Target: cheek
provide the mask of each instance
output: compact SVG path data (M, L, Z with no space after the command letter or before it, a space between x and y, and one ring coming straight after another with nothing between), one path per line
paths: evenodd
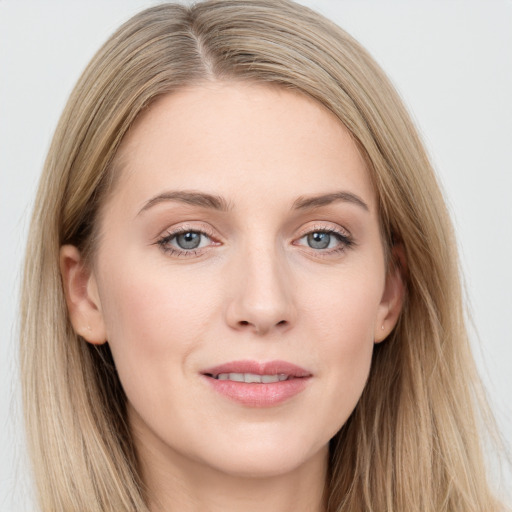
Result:
M310 291L307 295L307 310L304 316L304 328L308 334L307 338L317 341L310 344L310 350L314 351L316 360L320 362L319 372L325 383L323 395L318 399L324 402L328 416L325 423L331 428L329 434L333 435L348 418L358 402L367 380L369 374L374 344L374 332L382 291L379 284L382 280L380 275L348 275L331 285L322 289L321 293Z
M119 266L105 274L102 299L103 314L107 328L108 339L120 378L128 396L162 388L162 381L167 382L183 373L188 354L202 344L216 310L216 300L205 282L198 282L183 273L170 274L168 270L154 266L142 272L144 265L140 263L131 273Z
M309 328L317 330L321 340L326 340L326 344L334 351L356 353L364 345L373 344L375 325L377 321L384 283L384 279L382 273L361 270L360 272L340 272L335 276L324 280L316 280L313 287L307 283L303 283L302 289L303 303L306 311L303 317L310 324ZM320 342L319 347L324 344Z
M126 265L121 264L117 266L109 265L108 272L104 272L104 293L101 297L102 307L109 337L121 338L145 344L145 350L152 350L150 343L159 341L167 346L170 337L182 339L179 334L183 332L193 335L201 326L209 310L215 309L215 299L212 288L206 280L197 278L191 270L178 271L169 269L165 264L157 265L139 260L135 265ZM153 339L156 333L162 334Z

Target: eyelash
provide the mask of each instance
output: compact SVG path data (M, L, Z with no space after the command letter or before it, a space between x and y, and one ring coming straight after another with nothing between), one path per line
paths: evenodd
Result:
M331 227L333 226L316 225L311 229L309 229L302 234L296 241L299 241L311 234L318 233L324 233L329 235L333 235L338 240L339 244L338 246L330 249L319 249L315 250L314 248L301 245L301 247L305 247L313 251L316 257L328 257L338 255L353 247L355 243L351 235L344 231ZM298 245L295 241L294 245Z
M190 249L179 249L168 244L180 235L190 233L198 234L206 237L212 241L214 240L214 236L209 230L194 228L183 226L170 232L155 242L166 253L176 257L189 257L200 256L206 247ZM355 245L354 241L351 236L342 231L332 227L320 226L314 226L313 228L306 231L292 243L299 246L296 242L314 233L323 233L334 236L339 241L339 246L329 249L316 249L309 247L317 256L326 257L344 252ZM211 245L221 245L218 241Z
M173 231L169 232L157 241L156 244L166 253L176 257L191 257L200 255L203 251L205 247L192 249L180 249L168 244L181 234L194 233L206 237L211 240L214 240L214 235L209 230L205 229L192 228L188 226L183 226ZM221 245L217 242L213 242L213 245Z

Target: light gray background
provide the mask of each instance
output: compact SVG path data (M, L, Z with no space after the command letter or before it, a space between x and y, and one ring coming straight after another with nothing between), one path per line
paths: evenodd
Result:
M344 27L366 46L391 77L416 120L444 188L455 221L474 322L479 335L473 334L475 352L505 439L512 440L512 333L512 78L512 0L387 0L303 0L305 4L312 6ZM77 78L97 48L119 24L141 9L159 3L148 0L48 0L42 1L0 0L0 323L2 335L0 342L0 511L17 511L25 510L27 472L24 461L16 373L15 321L18 283L28 215L45 154L62 108Z

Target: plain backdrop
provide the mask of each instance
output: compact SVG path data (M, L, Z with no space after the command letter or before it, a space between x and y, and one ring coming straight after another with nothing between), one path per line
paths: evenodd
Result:
M505 439L512 440L512 333L512 195L512 0L303 0L308 4L335 21L362 42L391 77L416 121L440 179L455 222L475 329L471 336L476 356ZM16 312L21 259L28 226L28 218L38 178L58 117L77 78L95 51L120 24L137 11L157 3L149 0L0 0L0 333L0 511L31 510L26 463L23 450L16 369Z

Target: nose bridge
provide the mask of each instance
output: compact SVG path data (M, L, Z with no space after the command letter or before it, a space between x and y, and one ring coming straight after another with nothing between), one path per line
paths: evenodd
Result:
M233 288L231 303L228 308L228 321L233 328L251 330L259 334L263 334L274 328L282 330L292 325L295 320L295 307L292 287L293 285L284 253L273 240L259 238L259 240L253 240L245 245L238 255L236 278L232 283Z

